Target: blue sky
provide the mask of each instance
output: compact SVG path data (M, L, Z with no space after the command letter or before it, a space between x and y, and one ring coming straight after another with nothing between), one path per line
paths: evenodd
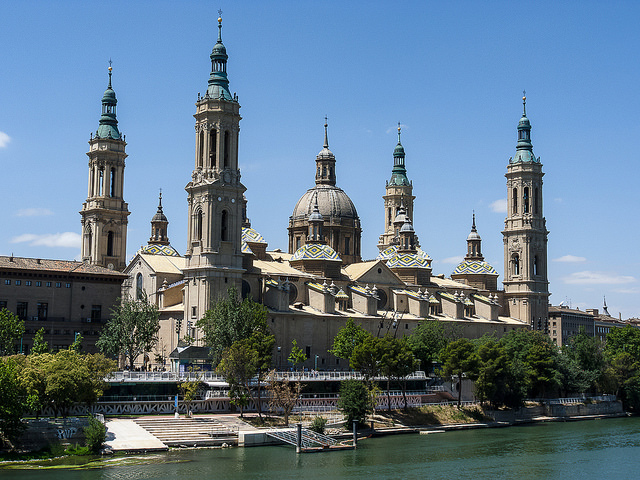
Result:
M113 59L113 85L118 97L118 123L128 142L124 199L129 203L128 258L147 241L160 187L172 245L183 253L186 246L186 191L194 163L194 105L198 92L205 92L210 67L209 54L215 41L217 9L223 9L223 39L229 55L228 69L231 92L237 92L241 106L240 161L252 226L266 237L270 248L287 249L287 221L298 198L313 185L315 156L322 147L324 115L329 115L329 145L337 159L337 182L355 202L363 225L363 257L375 258L377 238L383 229L383 187L391 172L396 123L402 122L407 169L416 196L414 224L422 246L434 260L433 272L449 275L463 255L474 209L486 259L502 273L506 164L515 151L517 123L522 111L522 90L526 88L534 151L545 167L544 211L549 231L549 278L552 304L565 302L582 309L601 307L605 294L611 314L640 317L638 182L640 171L638 149L640 98L638 94L640 37L637 30L638 2L297 2L149 2L22 1L4 3L0 20L0 38L5 52L0 70L0 194L2 199L0 255L71 259L79 257L80 210L87 193L87 140L97 129L109 58Z

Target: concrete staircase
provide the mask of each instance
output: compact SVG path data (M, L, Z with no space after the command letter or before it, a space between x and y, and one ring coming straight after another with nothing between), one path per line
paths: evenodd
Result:
M161 418L143 417L145 418L134 419L134 422L157 438L166 445L172 447L194 447L223 445L223 443L230 444L237 444L237 432L224 425L212 418L191 418L185 417L177 418Z

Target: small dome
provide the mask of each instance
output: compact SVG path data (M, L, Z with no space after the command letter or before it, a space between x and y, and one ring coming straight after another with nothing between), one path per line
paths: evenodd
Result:
M532 151L528 150L518 150L515 154L513 158L511 159L510 163L514 164L517 163L539 163L539 159L535 157Z
M390 268L430 268L430 262L419 254L404 253L406 254L397 254L390 258L387 262L387 266Z
M376 258L378 260L388 260L397 255L398 245L392 245L386 249L381 252ZM426 260L430 263L432 259L431 259L427 253L422 250L423 249L418 248L415 255Z
M161 210L158 210L152 219L152 222L168 222L168 220L167 218Z
M141 247L137 253L143 254L168 256L180 257L180 255L173 247L169 245L150 244Z
M452 275L473 274L482 274L499 275L497 271L489 264L487 262L475 260L465 260L458 265L452 274Z
M104 92L104 94L102 100L103 103L114 104L117 102L115 91L110 87Z
M394 157L399 156L405 156L405 152L403 146L399 143L398 143L395 148L394 151Z
M251 228L247 227L242 227L242 234L241 241L249 243L261 243L265 244L267 243L263 236L255 230Z
M226 48L222 42L218 41L214 46L212 50L211 56L227 56L226 49Z
M330 151L328 147L325 146L317 155L317 159L325 160L329 160L331 159L335 160L335 155Z
M293 220L309 217L313 212L316 199L317 198L319 212L325 220L332 217L358 219L358 215L355 206L347 194L341 189L333 185L319 184L307 191L300 199L297 203L293 211L292 216Z
M410 221L407 219L400 230L401 234L403 232L415 232L415 231Z
M328 245L312 243L307 243L299 248L293 255L290 261L303 260L320 260L341 261L341 260L336 251Z
M476 240L480 241L482 239L476 230L472 230L468 236L467 239L467 241Z

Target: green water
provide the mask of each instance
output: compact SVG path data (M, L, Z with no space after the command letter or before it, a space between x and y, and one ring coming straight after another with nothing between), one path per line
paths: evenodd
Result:
M231 479L324 479L340 478L359 479L523 479L536 478L569 480L574 479L640 479L640 418L622 418L465 431L422 435L399 435L361 441L357 450L296 455L294 448L286 446L175 451L161 454L111 459L106 466L90 469L53 469L40 467L27 469L0 469L0 479L94 480L165 479Z

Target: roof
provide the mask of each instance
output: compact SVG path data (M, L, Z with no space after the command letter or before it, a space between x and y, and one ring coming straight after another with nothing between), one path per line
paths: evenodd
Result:
M399 247L398 245L393 245L385 249L375 258L381 260L387 260L396 255ZM422 250L423 249L418 248L416 254L416 255L425 259L431 261L431 259L427 253Z
M6 256L0 256L0 269L10 269L40 271L61 272L71 274L84 274L99 275L116 278L125 278L128 276L121 272L84 262L61 260L39 259L22 257Z
M249 243L262 243L266 244L267 243L263 236L255 230L249 227L242 227L242 241Z
M254 259L253 264L254 268L260 269L261 274L276 276L285 276L296 277L313 278L313 275L307 274L290 266L288 262L284 261L283 262Z
M402 253L404 254L397 254L390 258L387 262L387 266L390 268L430 268L430 261L418 254Z
M486 274L499 276L498 272L488 263L483 261L475 260L465 260L457 266L452 275L473 274Z
M154 255L139 253L137 256L141 257L155 273L169 273L182 275L186 264L186 259L183 257L178 257L159 255ZM128 266L126 270L130 270ZM132 265L133 261L129 264Z
M316 200L317 202L319 211L326 222L331 218L344 218L357 219L359 218L354 204L346 193L341 189L333 185L325 184L317 184L306 192L299 200L294 208L291 218L294 220L308 218L313 212Z
M340 261L341 260L336 251L328 245L312 243L307 243L296 250L296 251L291 258L290 261L305 260L317 260Z
M170 245L150 244L143 246L141 246L137 253L142 253L152 255L159 255L179 257L180 255L175 248Z
M241 252L244 254L253 254L253 252L246 241L242 240L241 245Z

